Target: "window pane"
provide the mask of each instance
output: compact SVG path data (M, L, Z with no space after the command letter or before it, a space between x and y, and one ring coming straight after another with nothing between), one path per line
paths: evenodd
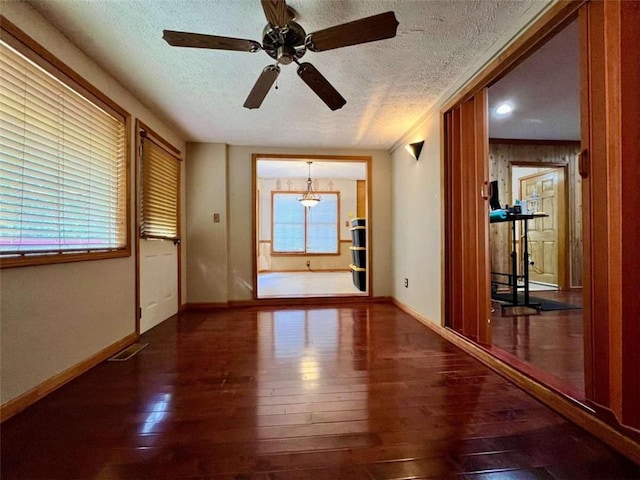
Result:
M305 216L304 207L298 202L296 194L284 193L276 193L273 197L273 252L304 252L305 234L304 226Z
M4 42L0 42L0 77L2 81L0 92L0 252L3 256L14 256L29 253L59 253L73 251L110 250L123 249L127 246L126 197L126 139L124 118L115 117L69 87Z
M307 214L307 234L306 249L307 253L338 253L338 195L334 193L326 193L321 195L321 201L309 210Z

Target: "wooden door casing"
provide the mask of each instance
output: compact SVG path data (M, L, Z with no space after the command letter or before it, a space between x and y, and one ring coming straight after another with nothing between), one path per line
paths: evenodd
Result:
M640 300L637 289L640 284L640 256L636 250L640 240L640 216L637 211L640 200L638 158L640 154L640 141L637 133L640 122L640 65L636 47L640 42L640 2L613 0L606 2L589 2L580 12L582 43L582 148L580 173L583 177L584 271L584 286L586 396L595 407L610 414L624 427L640 430L640 383L638 377L640 370L640 323L638 319Z
M528 230L530 261L529 266L529 280L563 286L566 257L564 235L564 227L566 223L564 203L564 168L557 168L520 178L520 197L526 200L537 195L538 199L537 211L549 215L529 221Z

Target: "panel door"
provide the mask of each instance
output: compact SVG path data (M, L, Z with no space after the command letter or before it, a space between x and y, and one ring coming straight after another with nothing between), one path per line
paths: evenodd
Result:
M537 210L549 216L538 218L529 221L528 226L530 259L529 264L529 277L531 281L541 282L557 286L559 277L558 266L558 227L559 223L558 198L558 174L556 170L551 170L520 179L520 190L524 199L538 198Z
M178 312L178 257L177 252L179 247L171 240L146 240L140 239L140 304L141 308L140 333L147 331Z

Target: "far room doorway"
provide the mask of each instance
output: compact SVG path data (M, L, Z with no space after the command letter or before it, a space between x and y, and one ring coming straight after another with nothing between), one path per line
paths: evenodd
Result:
M367 224L370 217L370 208L368 183L370 174L370 157L347 156L291 155L255 154L254 159L254 245L255 299L370 296L370 270L368 266L371 250ZM310 192L311 197L318 197L319 201L311 206L303 206L301 199Z
M533 217L517 221L491 221L489 238L492 290L492 348L526 369L534 369L545 382L577 398L584 398L585 389L583 300L582 295L582 180L578 169L581 136L580 123L580 34L577 20L573 20L511 71L489 87L489 180L498 186L501 207L509 212L515 209Z
M444 112L445 134L446 223L445 238L445 325L489 349L492 353L522 372L571 397L582 400L588 391L587 378L590 358L585 355L589 317L584 315L582 290L583 244L582 171L580 160L581 144L584 140L581 128L581 102L580 31L575 12L562 12L556 21L560 22L548 36L524 53L515 51L510 61L474 86L473 95L464 98ZM543 205L541 191L544 182L564 198L564 206ZM522 194L518 170L522 167L542 168L559 173L531 171L531 184L524 178ZM555 267L557 278L536 270L544 262ZM546 209L565 208L565 215L548 215ZM545 240L546 230L555 230L555 240ZM534 278L539 286L550 290L533 290L529 288Z

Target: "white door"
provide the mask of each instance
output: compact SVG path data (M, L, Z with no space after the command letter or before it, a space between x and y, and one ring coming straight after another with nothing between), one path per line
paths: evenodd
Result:
M177 313L178 309L178 259L177 254L179 245L174 245L173 240L148 240L140 239L140 304L141 308L140 333L147 331Z

